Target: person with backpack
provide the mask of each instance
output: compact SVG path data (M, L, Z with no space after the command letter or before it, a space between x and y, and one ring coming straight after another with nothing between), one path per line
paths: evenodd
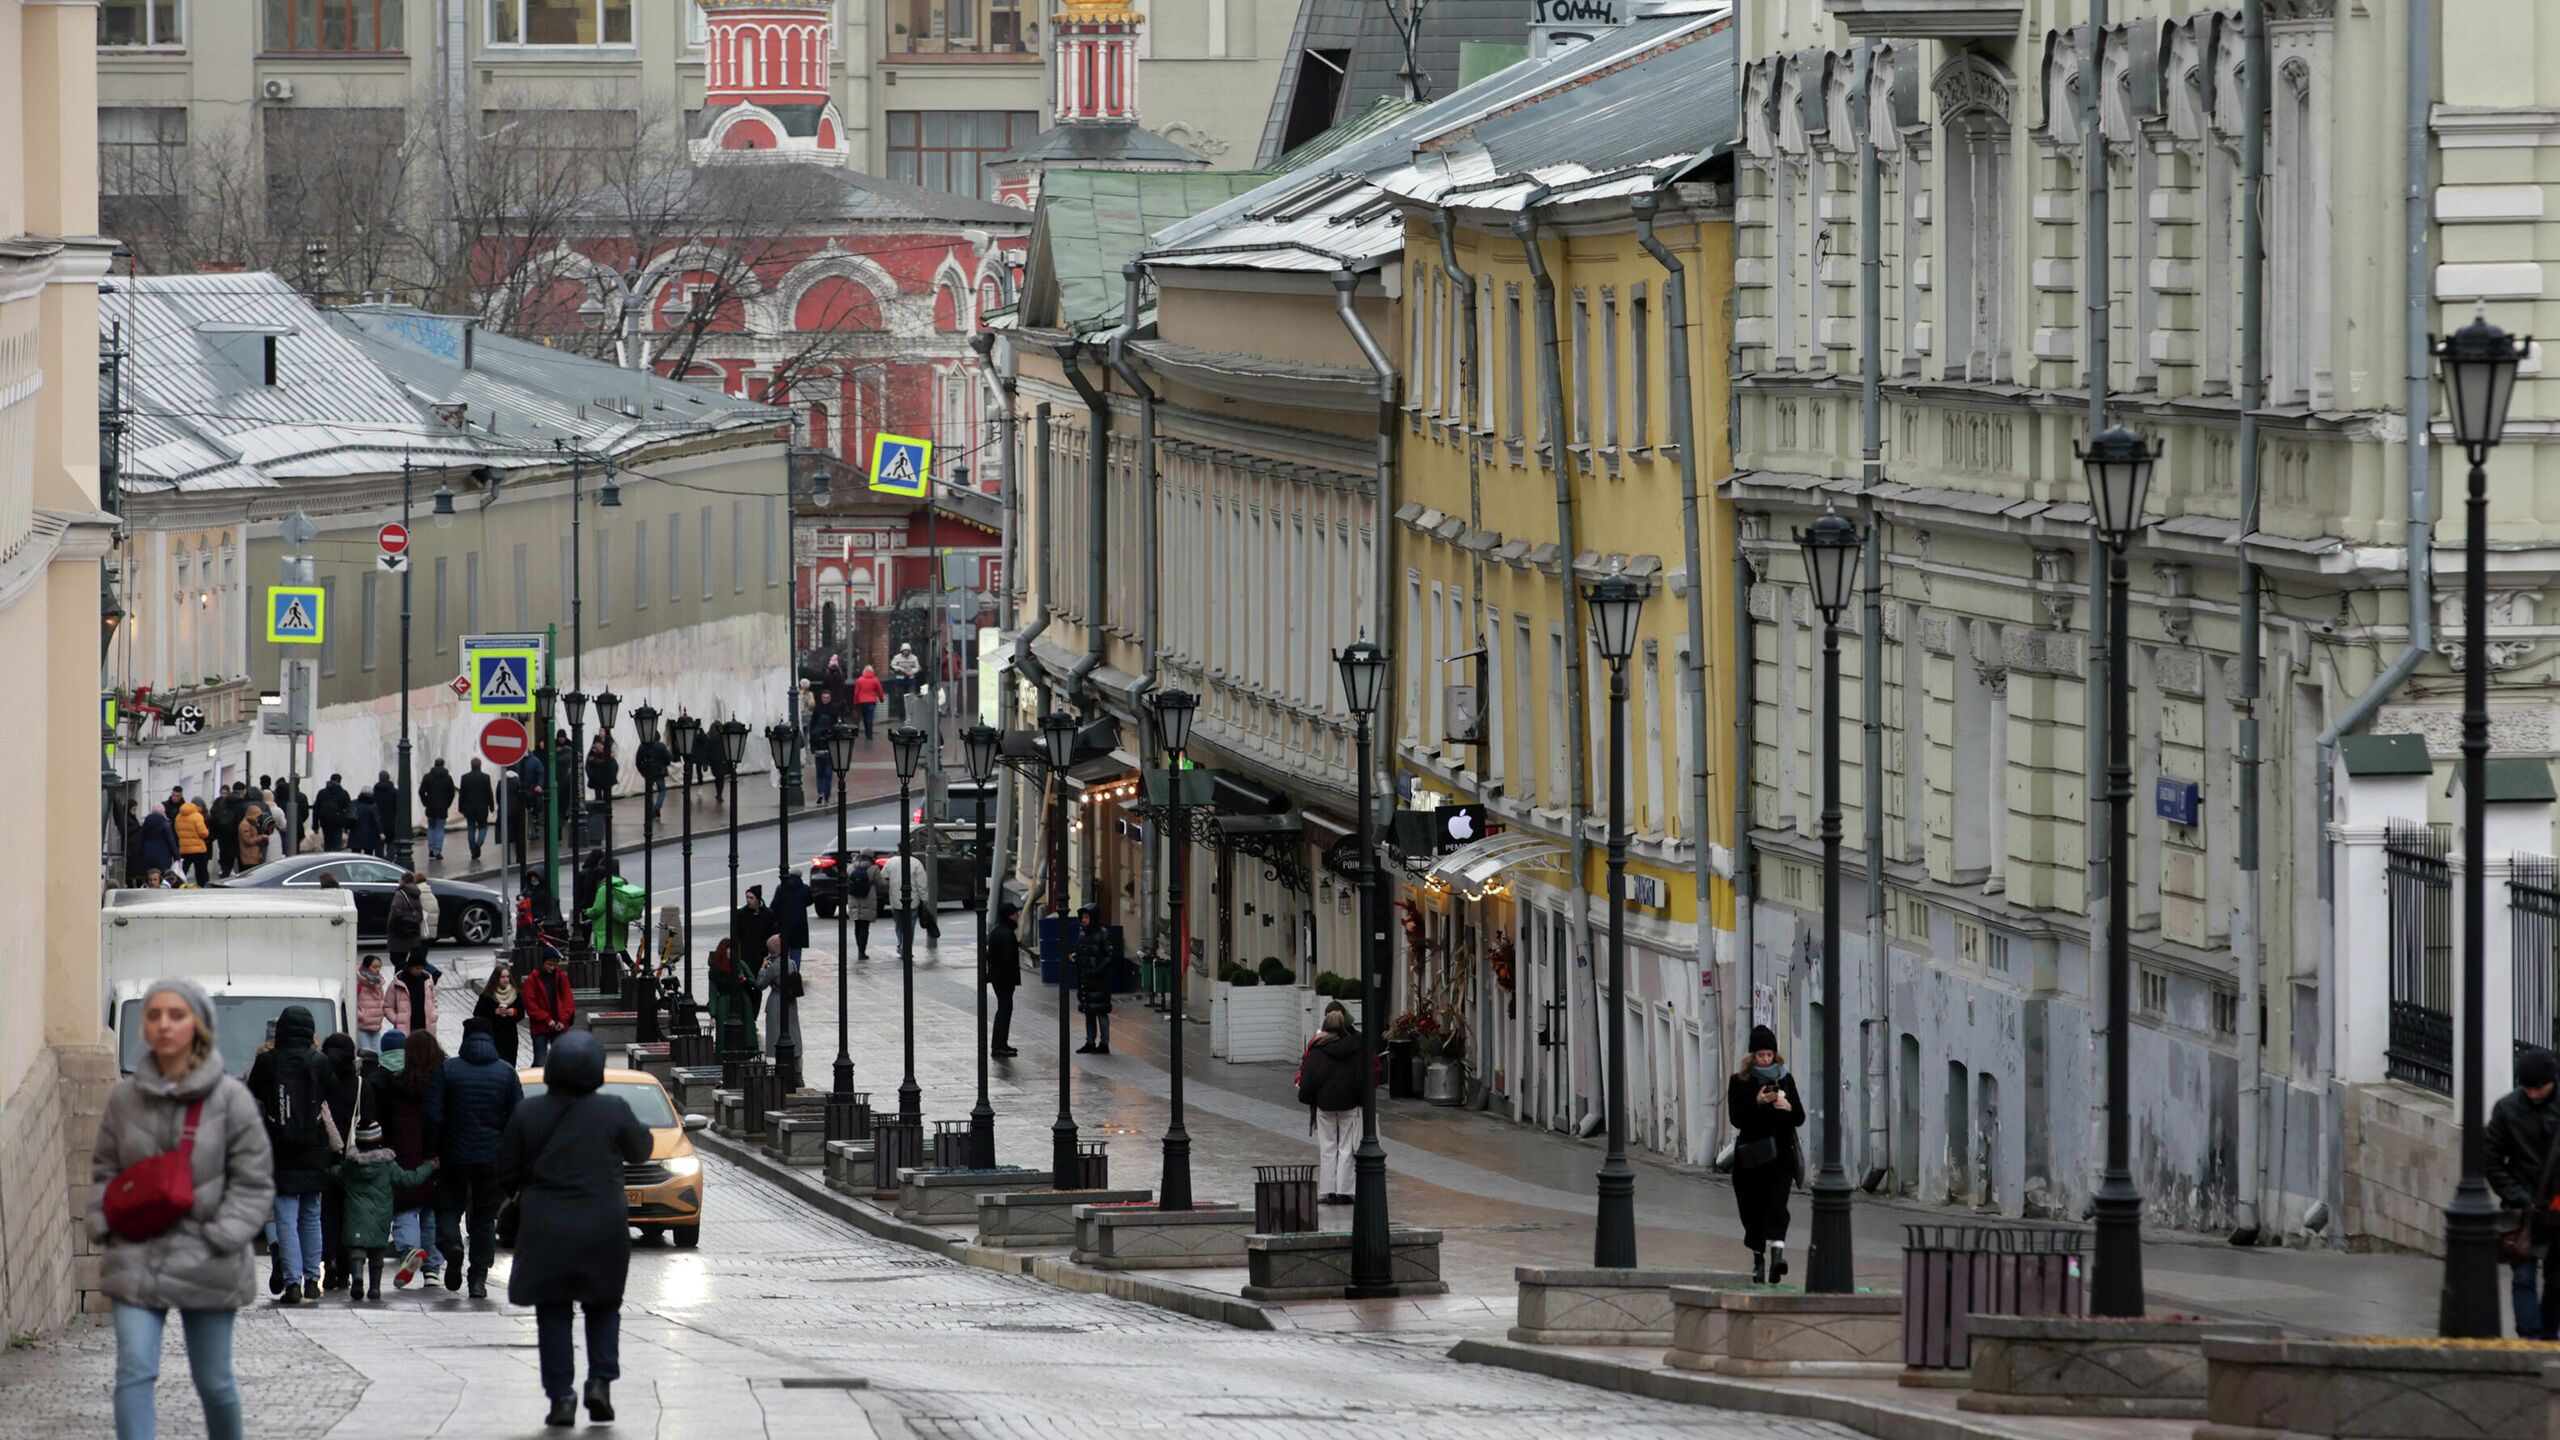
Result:
M265 1125L251 1091L229 1076L215 1042L214 1009L204 991L190 980L168 979L154 983L143 1001L141 1029L146 1052L107 1096L92 1149L93 1197L84 1220L98 1257L97 1287L112 1301L116 1349L113 1415L118 1440L136 1440L156 1433L156 1393L168 1311L178 1310L190 1369L210 1440L243 1440L242 1401L231 1362L235 1313L255 1299L254 1247L275 1199L273 1161Z
M846 866L842 881L842 904L852 925L857 959L866 960L871 926L879 916L881 880L875 852L864 850L855 854Z
M273 1048L260 1055L252 1067L248 1087L258 1104L273 1157L274 1210L280 1259L278 1304L292 1305L320 1298L324 1252L323 1211L330 1167L340 1142L331 1134L329 1062L315 1046L316 1026L309 1008L290 1004L278 1015Z
M496 1216L503 1192L497 1164L500 1138L522 1099L522 1087L514 1067L500 1060L481 1021L466 1021L460 1055L437 1067L424 1095L429 1149L439 1160L436 1233L444 1257L444 1283L448 1292L462 1289L467 1276L472 1299L487 1298L486 1277L497 1251Z
M1310 1126L1319 1147L1318 1187L1320 1203L1351 1204L1355 1197L1354 1155L1359 1140L1365 1046L1361 1035L1352 1027L1346 1006L1335 1000L1327 1004L1318 1035L1302 1056L1296 1098L1310 1108Z

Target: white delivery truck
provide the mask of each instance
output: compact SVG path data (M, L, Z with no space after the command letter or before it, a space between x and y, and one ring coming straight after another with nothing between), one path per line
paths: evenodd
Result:
M101 912L106 1024L114 1034L121 1071L130 1074L146 1050L139 1019L149 985L164 978L181 977L201 985L214 1003L217 1046L231 1075L245 1078L258 1050L287 1006L308 1008L321 1036L340 1031L352 1033L358 968L357 917L353 895L345 890L120 889L107 892Z

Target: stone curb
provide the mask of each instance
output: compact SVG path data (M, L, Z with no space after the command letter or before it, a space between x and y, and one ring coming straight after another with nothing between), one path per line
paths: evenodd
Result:
M2017 1428L1978 1416L1952 1416L1806 1388L1682 1372L1500 1340L1471 1338L1460 1341L1447 1352L1451 1360L1514 1370L1658 1400L1836 1423L1882 1440L2045 1440L2042 1432Z
M979 1245L930 1227L905 1222L829 1189L804 1172L779 1163L755 1149L702 1130L693 1134L694 1144L790 1190L819 1209L874 1236L953 1259L976 1268L1031 1277L1065 1290L1109 1296L1240 1329L1262 1331L1291 1328L1282 1312L1237 1297L1138 1275L1097 1271L1057 1257L1023 1254Z

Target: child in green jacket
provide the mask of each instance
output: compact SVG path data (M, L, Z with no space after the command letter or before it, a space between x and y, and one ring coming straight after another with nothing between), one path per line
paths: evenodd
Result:
M432 1157L416 1168L400 1168L395 1153L385 1145L382 1129L377 1121L365 1120L357 1126L354 1149L336 1166L345 1191L344 1235L351 1262L360 1257L365 1263L353 1272L350 1283L350 1301L364 1301L369 1290L375 1300L381 1299L383 1261L393 1223L395 1189L424 1185L433 1177L440 1162Z

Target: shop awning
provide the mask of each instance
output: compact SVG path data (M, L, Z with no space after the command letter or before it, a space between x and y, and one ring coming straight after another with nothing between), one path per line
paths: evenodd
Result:
M1464 892L1478 892L1507 870L1519 869L1561 872L1556 860L1564 848L1559 842L1518 831L1506 831L1473 842L1439 858L1428 873L1428 879Z

